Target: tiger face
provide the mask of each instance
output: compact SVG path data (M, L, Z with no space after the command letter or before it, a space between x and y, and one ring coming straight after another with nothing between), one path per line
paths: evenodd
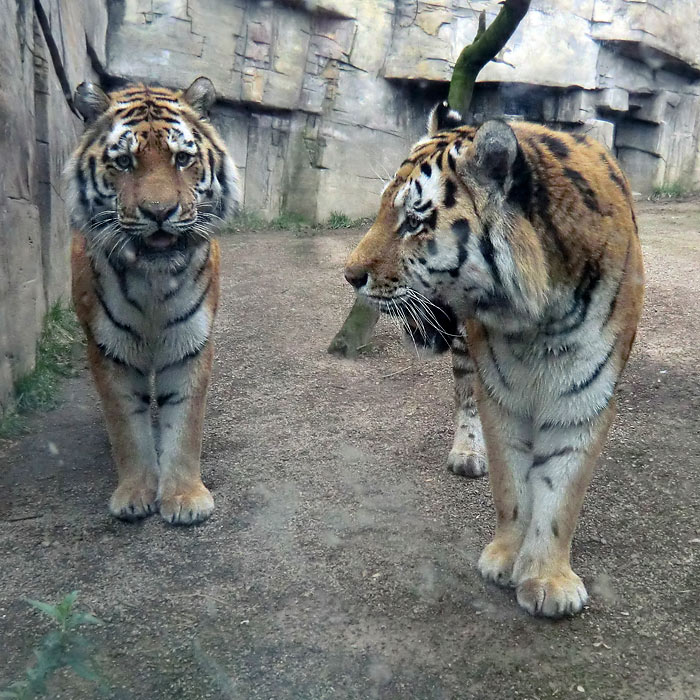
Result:
M75 103L89 125L80 145L67 166L68 196L73 225L83 231L90 247L103 249L109 256L138 267L175 269L186 262L192 247L203 244L217 225L238 206L239 192L236 171L218 135L206 118L215 98L213 84L201 76L185 91L138 85L107 94L94 84L84 83L76 90Z
M362 299L384 312L398 315L414 339L437 350L447 349L446 336L454 331L455 320L475 317L487 323L517 329L528 325L540 314L547 295L548 276L543 253L532 226L520 208L508 202L518 196L517 161L520 156L516 137L510 126L500 121L488 122L477 130L469 125L437 130L437 116L431 115L431 135L416 144L382 194L379 213L373 225L348 260L344 274Z

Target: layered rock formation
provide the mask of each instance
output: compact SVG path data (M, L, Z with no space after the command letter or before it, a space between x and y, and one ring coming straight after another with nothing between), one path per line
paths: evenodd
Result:
M221 96L212 116L224 135L244 180L244 207L270 218L285 210L323 221L335 209L353 217L373 213L383 184L422 132L430 105L444 97L452 67L462 47L472 40L482 8L491 22L501 6L490 0L32 0L0 0L0 55L2 63L0 152L4 161L0 183L0 222L4 243L0 256L0 410L14 378L31 368L35 341L44 309L68 291L68 235L59 174L82 126L71 110L70 93L80 81L93 76L157 82L184 87L202 73L212 78ZM677 183L690 187L700 184L699 136L700 132L700 0L532 0L531 10L497 61L484 68L474 97L472 119L504 115L546 122L563 129L589 132L615 151L638 192Z
M0 171L0 392L0 417L7 407L13 382L33 368L36 343L45 311L58 300L67 298L69 286L68 258L69 236L60 176L65 162L83 128L67 99L73 86L92 74L85 41L90 42L100 58L105 61L106 8L101 0L36 0L0 0L0 153L2 160Z
M183 84L200 73L208 73L221 92L222 102L216 118L228 135L232 152L245 174L245 205L269 216L284 208L320 220L337 208L353 216L371 213L386 175L393 171L409 144L421 134L428 105L443 94L460 49L472 40L482 8L491 21L500 9L498 3L482 0L214 0L111 0L107 72L125 77L157 78L168 84ZM616 150L636 189L643 191L680 181L689 186L698 182L697 155L700 79L700 3L688 0L533 0L531 10L501 56L482 71L474 105L474 118L503 115L544 121L565 129L589 132Z

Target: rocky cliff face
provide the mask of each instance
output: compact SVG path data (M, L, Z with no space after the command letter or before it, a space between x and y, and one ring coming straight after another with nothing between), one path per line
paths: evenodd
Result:
M67 254L68 238L59 174L82 126L71 110L70 94L78 83L95 75L184 86L203 73L213 80L221 96L213 115L244 178L244 207L270 218L285 210L323 221L334 209L352 216L372 214L383 184L422 132L430 105L444 97L452 67L462 47L472 40L482 8L491 22L500 6L491 0L39 0L0 0L0 56L2 63L0 152L5 160L0 179L0 218L5 244L0 254L0 409L13 379L31 367L37 331L46 306L68 292ZM499 58L482 71L472 107L474 121L501 115L547 122L567 130L588 132L613 149L639 192L678 182L687 186L700 185L698 146L700 131L700 0L532 0L531 10Z
M338 208L353 216L372 212L386 175L393 171L409 144L420 135L429 104L442 95L461 48L472 40L482 8L491 22L501 6L486 0L292 0L111 0L106 70L111 74L183 85L201 72L211 76L223 97L216 117L245 176L245 206L270 216L285 208L319 220ZM643 191L679 181L691 186L700 176L696 169L700 98L700 51L696 40L700 27L700 3L668 0L533 0L531 10L501 56L482 71L474 105L475 119L502 114L548 122L565 129L589 132L616 150L636 189Z
M0 417L6 408L13 382L33 367L36 343L45 310L60 298L67 298L69 286L68 259L69 236L61 186L62 165L74 147L82 128L80 119L73 113L66 97L75 85L91 74L86 39L105 60L106 6L99 0L83 0L79 3L68 0L0 0L0 64L2 75L0 86L0 232L2 243L0 250Z

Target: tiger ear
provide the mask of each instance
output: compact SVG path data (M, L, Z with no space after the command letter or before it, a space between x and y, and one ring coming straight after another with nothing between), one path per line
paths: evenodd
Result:
M518 144L515 134L512 129L506 122L499 120L488 120L476 132L470 152L462 166L466 170L479 181L483 184L494 184L501 189L505 189L507 182L511 176L518 151Z
M431 111L428 120L428 135L431 137L440 131L455 128L464 124L463 116L455 110L451 110L446 100L435 105Z
M210 79L200 75L188 88L183 94L184 99L200 116L204 117L208 116L209 111L216 99L216 92L213 84Z
M87 123L92 123L110 107L110 98L100 87L91 82L82 82L76 89L74 96L74 104Z

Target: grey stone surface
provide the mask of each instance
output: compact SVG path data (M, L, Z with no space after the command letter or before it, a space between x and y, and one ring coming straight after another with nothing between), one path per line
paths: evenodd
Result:
M578 133L587 135L597 140L612 151L614 147L615 139L615 125L613 122L599 119L589 119L582 124L572 129L572 133Z
M270 217L284 207L318 219L339 208L350 214L370 214L376 206L376 196L410 144L423 130L425 94L437 98L445 89L460 49L472 40L481 9L491 22L501 7L493 0L300 0L293 2L230 0L123 0L111 14L107 50L107 71L127 78L156 79L170 85L184 85L202 72L213 79L224 101L217 113L226 123L234 159L245 169L244 205ZM670 1L586 0L533 0L531 10L499 57L483 69L474 99L474 121L498 115L538 120L590 133L615 150L616 123L621 123L619 148L649 149L647 123L661 124L672 100L698 95L700 50L694 39L700 29L698 3L689 3L695 12L670 11ZM694 173L697 148L690 141L696 130L694 117L683 117L683 137L674 140L673 167L649 179L663 182L679 173ZM662 139L658 148L671 147L671 141Z
M98 57L105 58L106 8L101 0L88 0L78 3L71 0L40 0L48 25L50 40L55 48L59 61L54 64L32 0L0 0L0 68L4 77L0 85L0 153L4 162L0 174L0 235L3 241L0 256L0 417L10 404L13 383L33 368L37 341L46 309L60 299L67 300L70 280L68 257L70 235L61 190L61 175L65 161L74 147L81 129L80 121L70 109L63 89L66 84L74 85L90 76L90 63L86 49L86 36Z

